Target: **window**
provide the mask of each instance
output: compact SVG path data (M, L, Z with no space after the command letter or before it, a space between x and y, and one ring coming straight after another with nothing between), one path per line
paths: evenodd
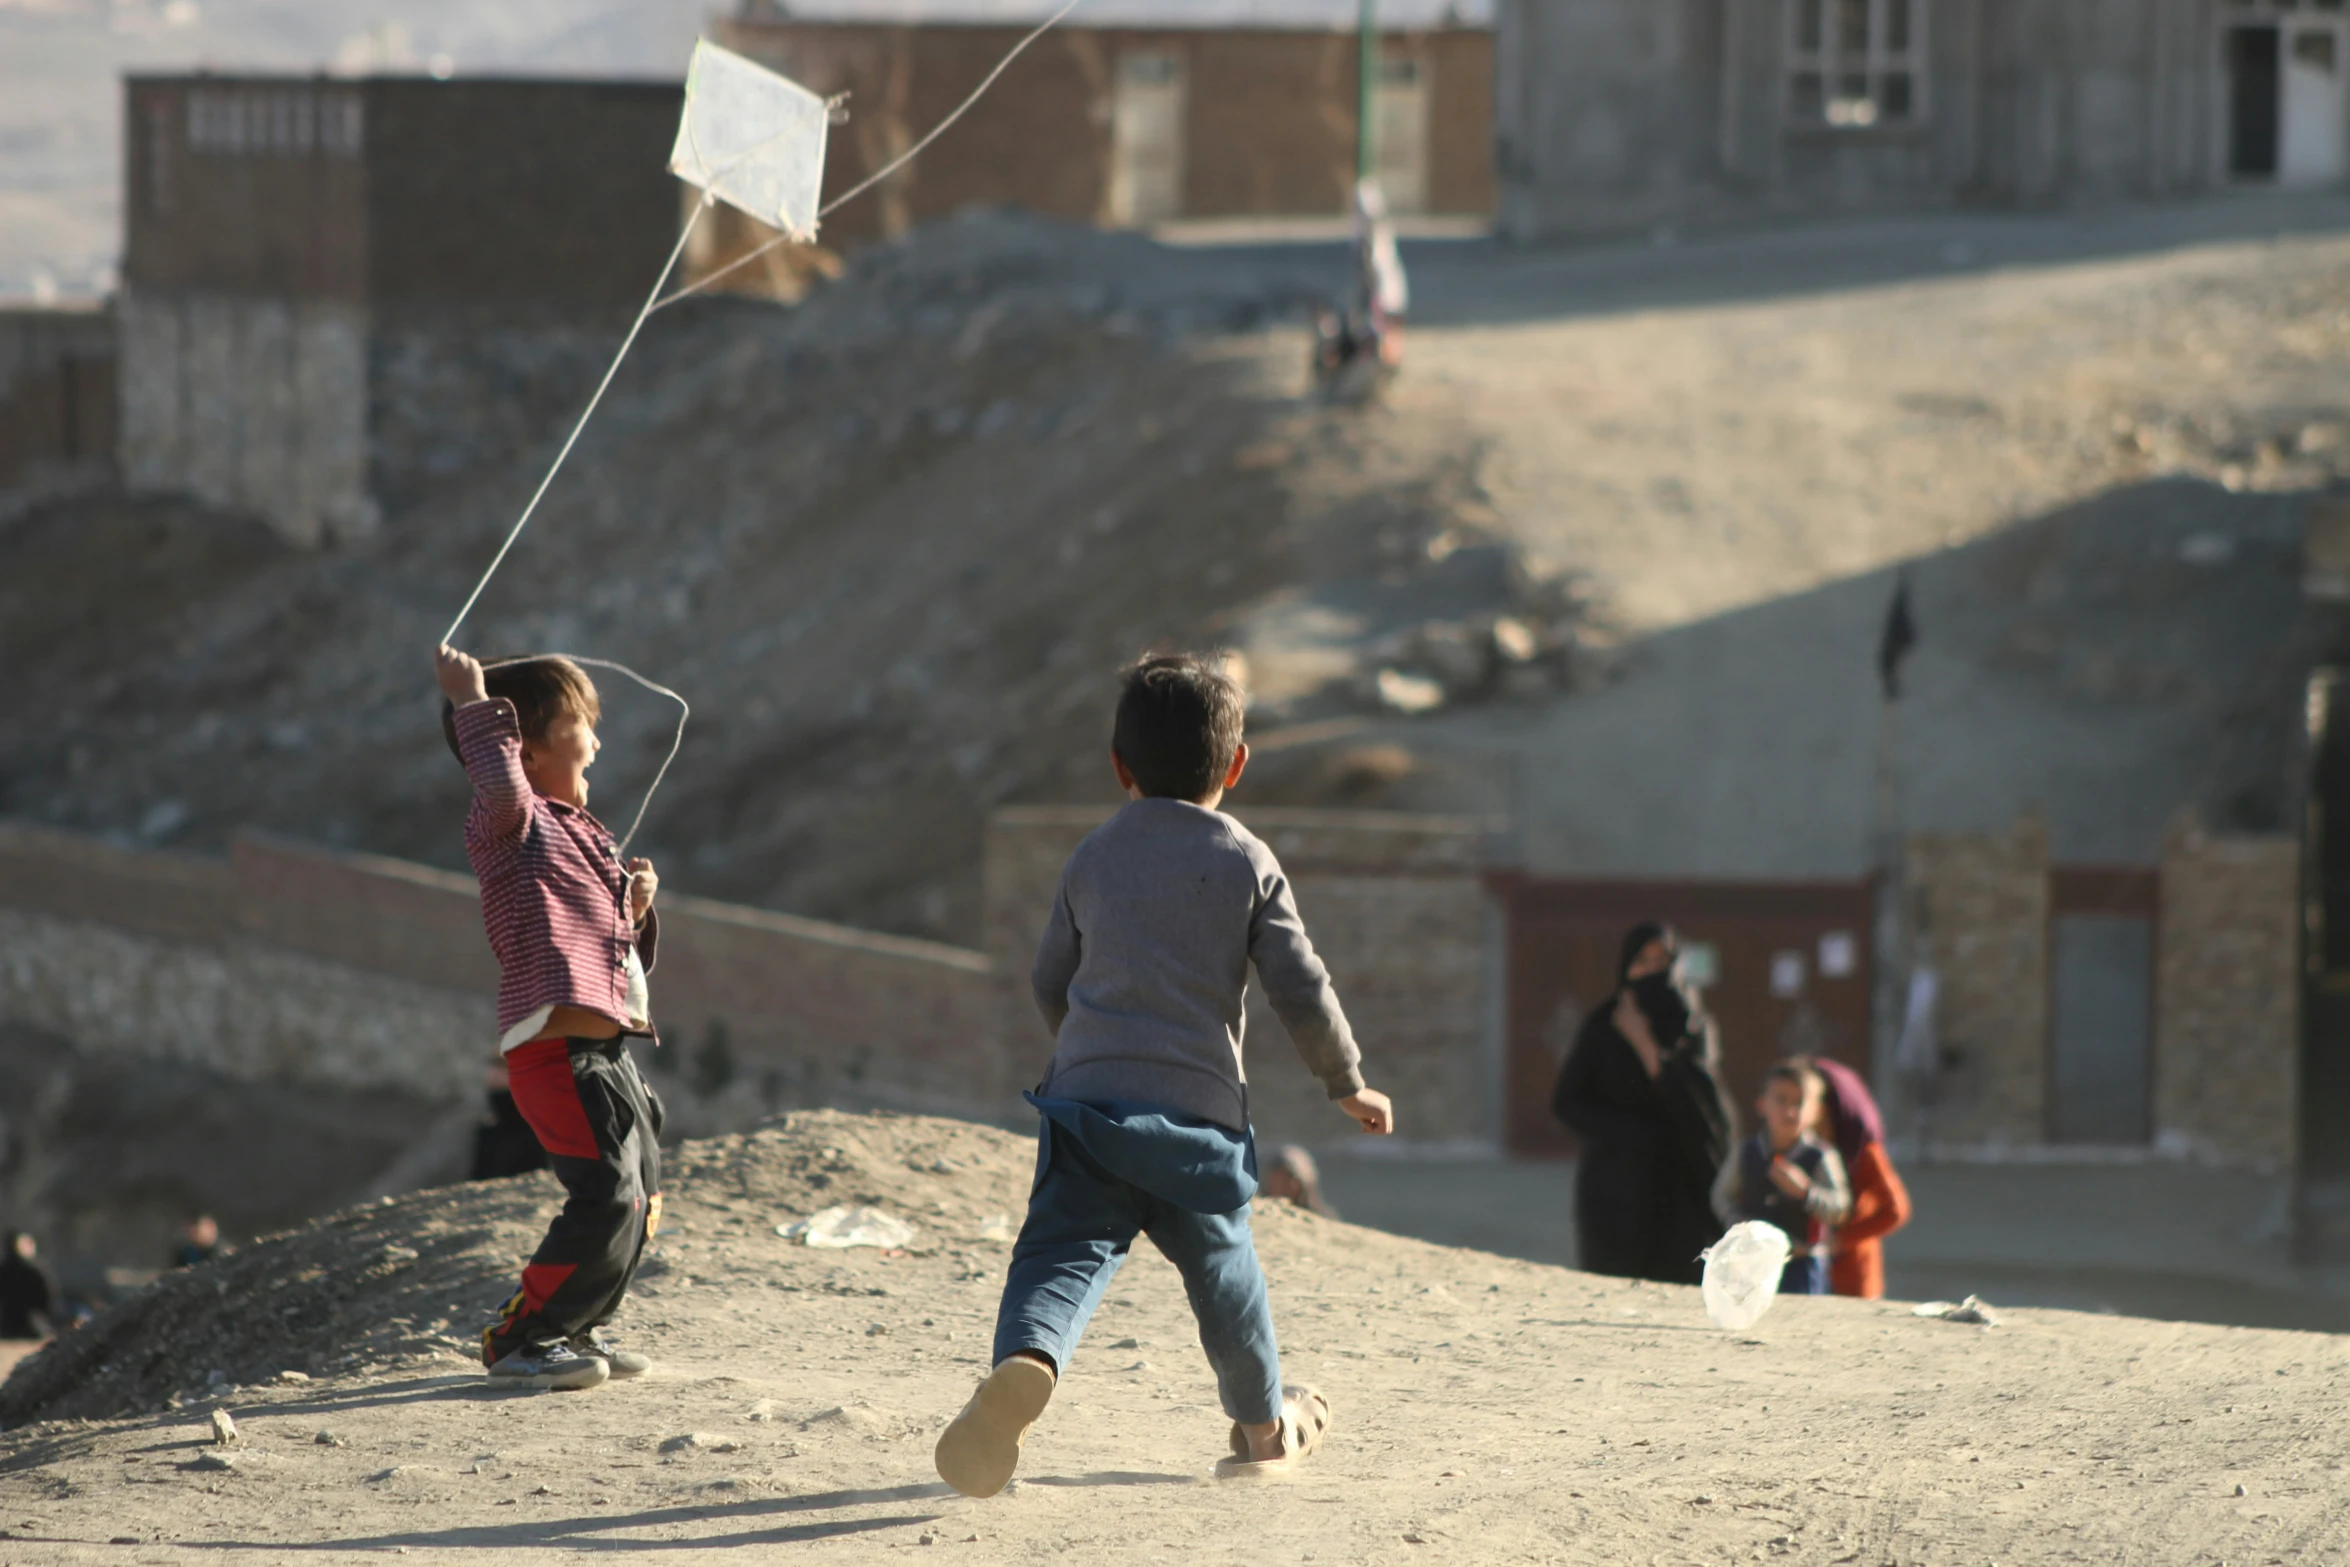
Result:
M1924 54L1927 0L1792 0L1788 10L1788 113L1794 122L1847 128L1913 123L1924 119Z

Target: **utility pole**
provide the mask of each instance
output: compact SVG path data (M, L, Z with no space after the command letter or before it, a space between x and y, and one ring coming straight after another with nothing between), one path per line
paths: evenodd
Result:
M1378 79L1379 51L1376 17L1376 0L1360 0L1357 165L1358 181L1371 181L1376 170L1376 100Z

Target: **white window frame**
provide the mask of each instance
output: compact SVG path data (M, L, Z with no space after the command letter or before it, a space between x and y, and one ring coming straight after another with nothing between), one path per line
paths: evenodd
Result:
M1783 97L1785 117L1791 125L1840 130L1917 127L1928 123L1927 37L1932 0L1856 0L1866 5L1866 48L1855 54L1840 48L1839 12L1855 0L1787 0ZM1910 83L1907 112L1896 118L1885 111L1888 80L1903 77ZM1896 6L1906 7L1907 35L1905 48L1890 48L1891 21ZM1798 85L1807 77L1819 82L1817 113L1808 109ZM1806 18L1816 16L1818 23L1816 46L1803 38ZM1859 78L1857 94L1849 90L1852 78Z

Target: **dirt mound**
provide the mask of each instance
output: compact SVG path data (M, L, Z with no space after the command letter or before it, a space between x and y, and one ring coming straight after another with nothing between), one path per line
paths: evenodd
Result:
M116 1561L107 1543L180 1545L231 1564L374 1552L448 1561L820 1544L828 1561L877 1564L925 1542L975 1562L1503 1562L2330 1561L2342 1558L2343 1353L2333 1337L2018 1309L1992 1330L1918 1318L1899 1303L1783 1298L1750 1333L1712 1329L1692 1289L1633 1284L1402 1239L1263 1203L1253 1220L1270 1284L1286 1377L1326 1392L1337 1417L1328 1443L1290 1487L1207 1484L1228 1432L1178 1278L1143 1244L1114 1279L1005 1496L969 1503L936 1483L931 1444L986 1367L1006 1256L1001 1223L1019 1214L1031 1147L1003 1133L934 1119L809 1114L748 1136L685 1146L669 1189L675 1218L617 1328L656 1362L649 1377L580 1394L534 1394L486 1385L469 1337L503 1293L554 1197L543 1183L438 1192L349 1213L168 1282L26 1363L0 1393L0 1557ZM858 1200L877 1203L918 1229L910 1251L814 1251L773 1233L777 1222ZM234 1419L235 1440L216 1441L215 1408Z
M551 1176L543 1175L430 1190L334 1214L197 1267L169 1273L23 1363L0 1389L0 1424L140 1414L268 1385L297 1386L313 1378L477 1366L479 1337L561 1197ZM744 1239L817 1209L843 1203L883 1207L914 1223L918 1256L976 1235L983 1219L1019 1209L1033 1160L1033 1144L993 1129L938 1119L805 1112L749 1134L688 1144L673 1156L664 1183L683 1197L674 1210L679 1233L709 1230ZM778 1245L774 1255L788 1287L822 1287L828 1253ZM675 1236L647 1262L647 1280L677 1276Z
M1324 644L1403 636L1377 656L1409 675L1422 653L1481 688L1495 617L1513 611L1508 552L1453 528L1476 480L1390 451L1377 421L1306 400L1302 301L1344 280L999 214L979 214L861 254L846 276L795 307L697 299L655 318L541 513L483 599L462 640L489 654L561 649L621 659L688 695L696 716L641 841L675 889L936 938L977 940L979 826L998 803L1115 798L1101 756L1116 667L1150 645L1255 642L1269 605L1304 602L1318 627L1309 677L1283 676L1281 717L1326 685L1357 706L1352 655ZM436 735L428 652L534 486L559 430L440 483L366 541L312 556L185 505L101 499L56 506L0 532L0 812L183 847L215 846L242 825L459 868L464 784ZM674 708L603 675L607 714L595 799L606 819L625 823L667 744ZM1430 614L1471 622L1466 633L1413 636ZM1310 590L1335 576L1363 591L1326 604ZM1403 803L1354 779L1346 803Z

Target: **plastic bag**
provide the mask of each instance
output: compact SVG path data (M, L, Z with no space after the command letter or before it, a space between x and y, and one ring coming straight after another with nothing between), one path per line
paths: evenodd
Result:
M911 1225L877 1208L837 1206L824 1209L797 1223L777 1227L777 1233L787 1239L798 1239L812 1248L843 1249L855 1247L900 1248L911 1245L916 1233Z
M688 71L684 110L670 163L671 172L766 224L805 242L815 238L830 114L828 102L786 78L705 39L696 44Z
M1739 1331L1760 1321L1775 1300L1792 1247L1786 1233L1773 1224L1752 1220L1738 1223L1704 1253L1702 1295L1706 1311L1717 1327Z

